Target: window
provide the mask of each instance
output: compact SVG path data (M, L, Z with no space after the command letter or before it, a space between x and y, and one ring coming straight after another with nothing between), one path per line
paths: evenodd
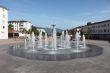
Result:
M22 24L21 26L23 26Z
M104 29L104 32L106 32L106 29Z
M104 27L106 27L106 24L104 24Z
M5 18L5 15L3 15L3 18Z
M3 29L5 29L5 26L3 26Z
M95 26L92 27L95 28Z

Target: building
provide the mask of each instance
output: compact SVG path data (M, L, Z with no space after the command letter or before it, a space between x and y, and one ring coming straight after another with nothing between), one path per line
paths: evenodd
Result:
M20 21L8 21L9 26L11 23L14 27L14 30L17 32L22 32L24 29L27 30L31 29L32 23L28 21L22 20L18 20Z
M20 36L24 36L25 35L25 31L24 33L25 29L27 32L30 28L31 30L32 23L28 21L22 20L19 20L15 21L8 21L9 26L10 24L13 25L14 32L12 32L16 34L14 35ZM9 34L10 34L10 33L9 32Z
M38 31L41 32L39 31L46 32L45 29L41 28L43 29L40 28L37 28Z
M0 6L0 39L8 39L8 9L6 7L2 6Z
M86 36L86 38L98 40L110 40L110 20L106 20L104 21L97 22L90 24L92 25L86 25L82 27L82 30L83 32Z

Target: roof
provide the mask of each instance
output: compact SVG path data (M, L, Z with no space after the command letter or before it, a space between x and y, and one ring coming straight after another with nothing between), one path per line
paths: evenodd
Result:
M95 22L90 25L86 25L84 26L89 26L96 25L101 23L110 22L110 20L104 20L106 21Z
M22 20L16 20L12 21L8 21L8 23L18 22L22 23L23 22L27 22L32 23L30 21Z
M106 21L102 21L93 23L94 24L98 24L106 22L110 22L110 20L104 20Z
M106 22L110 22L110 20L106 20L102 21L93 23L90 25L85 25L74 28L72 29L75 29L81 27L90 26L102 23Z
M3 8L7 10L9 9L4 6L0 5L0 8Z

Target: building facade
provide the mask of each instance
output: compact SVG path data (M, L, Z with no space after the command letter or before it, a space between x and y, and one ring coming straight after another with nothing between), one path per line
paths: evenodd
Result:
M45 29L43 29L37 28L38 31L41 32L39 31L46 32Z
M15 31L18 32L22 32L24 29L28 31L30 28L31 30L32 23L28 21L22 20L18 20L20 21L8 21L9 26L10 24L13 25Z
M6 7L0 6L0 39L8 39L8 9Z
M14 36L20 36L18 37L22 36L25 36L25 29L27 32L30 28L31 30L32 23L28 21L23 20L19 20L17 21L8 21L8 25L11 25L9 24L13 25L14 32L12 32L16 35ZM9 33L9 35L13 34L11 33ZM10 37L11 37L12 36L10 36Z
M82 30L83 32L86 36L86 38L98 40L110 40L110 20L106 20L104 21L97 22L90 24L92 25L88 25L82 26Z

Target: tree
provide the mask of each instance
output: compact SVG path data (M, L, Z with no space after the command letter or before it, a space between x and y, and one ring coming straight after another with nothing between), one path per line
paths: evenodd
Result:
M73 35L71 37L71 39L72 39L76 38L75 37L76 30L74 28L69 30L69 34Z
M84 38L82 37L83 35L84 34L82 29L80 30L81 40Z
M90 39L90 36L92 32L92 28L90 27L88 27L87 31L88 39Z
M92 23L91 22L87 22L87 25L92 25Z
M82 28L80 31L80 35L82 36L84 34Z
M27 32L27 34L31 34L31 30L30 28Z
M11 24L9 24L8 27L9 30L14 30L14 26Z
M57 32L57 36L61 36L62 33L61 32Z
M35 35L39 35L39 32L35 26L33 26L32 25L31 30L29 30L31 34L33 31Z
M22 32L23 33L27 33L28 31L24 28Z
M42 36L45 36L45 32L42 32Z
M9 24L8 27L8 33L10 30L12 34L13 33L12 35L14 39L15 36L14 31L14 26L11 24ZM9 36L10 36L10 35L9 34ZM16 39L15 38L15 40L16 40Z

